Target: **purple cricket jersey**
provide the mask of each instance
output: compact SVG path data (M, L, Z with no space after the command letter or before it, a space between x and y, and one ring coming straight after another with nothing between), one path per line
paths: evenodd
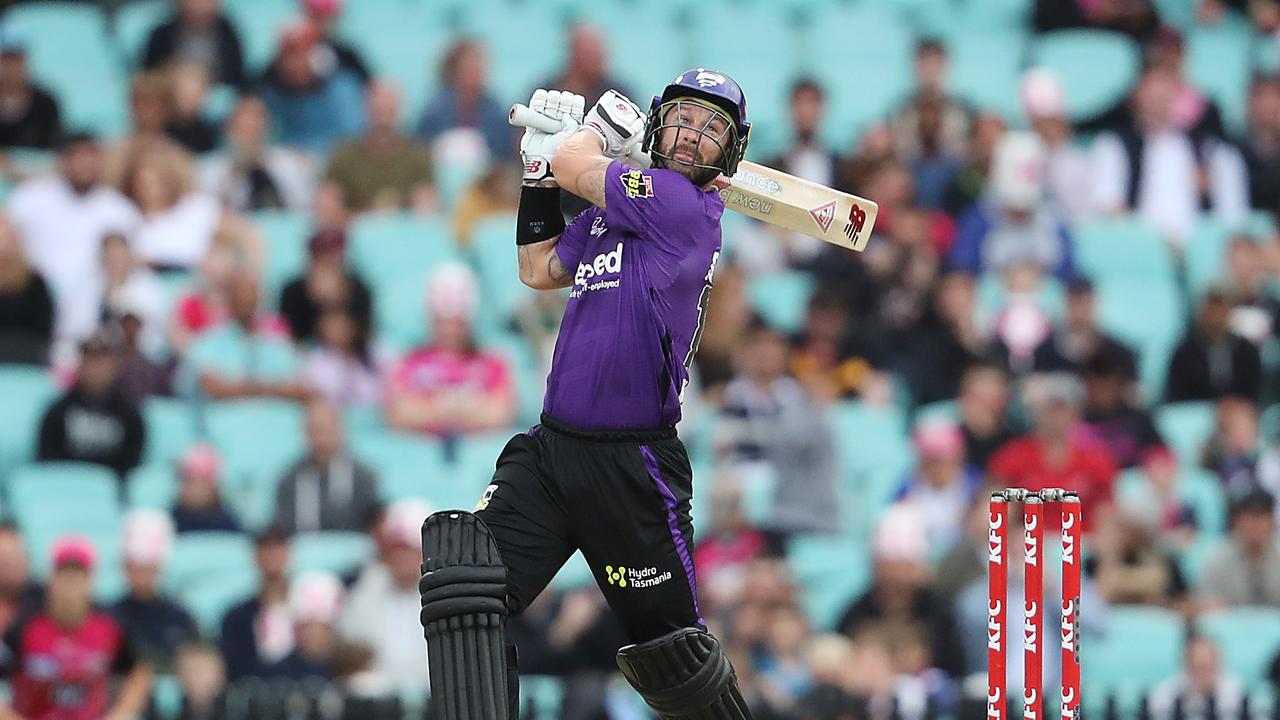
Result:
M568 224L555 249L560 259L575 277L555 348L543 409L557 420L586 429L656 428L675 424L681 417L680 401L701 332L721 241L720 219L725 207L716 189L701 190L680 173L663 169L635 170L615 161L606 169L606 209L589 208Z

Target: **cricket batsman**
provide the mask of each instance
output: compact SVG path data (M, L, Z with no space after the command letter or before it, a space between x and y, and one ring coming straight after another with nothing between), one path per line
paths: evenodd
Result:
M433 513L423 524L422 620L428 647L434 717L444 720L518 720L518 674L515 648L505 639L505 617L523 612L577 548L582 551L608 603L633 643L619 650L616 661L626 678L659 716L673 720L737 720L751 717L737 686L734 670L700 616L692 557L691 462L676 432L683 392L698 345L721 243L722 187L744 156L750 130L743 91L729 75L700 68L683 73L653 99L647 114L617 91L606 92L584 116L584 97L565 92L536 90L528 106L561 125L554 134L527 128L521 143L524 176L516 232L521 281L537 289L572 288L553 356L540 424L508 441L476 510ZM593 204L566 226L558 205L561 188ZM638 146L652 157L653 168L631 168L619 161Z

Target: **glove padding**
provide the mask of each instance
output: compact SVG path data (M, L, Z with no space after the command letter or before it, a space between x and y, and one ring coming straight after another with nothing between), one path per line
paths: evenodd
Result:
M520 144L523 167L523 185L552 186L556 184L551 171L551 160L560 144L581 127L585 102L583 96L556 90L537 89L528 104L531 109L561 123L561 130L554 133L548 133L527 127Z
M646 117L637 104L625 96L612 89L605 93L586 115L582 125L598 133L603 142L603 153L609 158L618 158L628 154L644 137L646 125Z

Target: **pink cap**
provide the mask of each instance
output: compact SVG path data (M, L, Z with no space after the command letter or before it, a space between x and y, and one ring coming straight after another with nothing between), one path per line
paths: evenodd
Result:
M126 514L124 521L124 533L122 551L125 562L141 565L157 567L163 565L168 558L172 548L174 532L173 522L169 514L153 508L137 508Z
M1065 91L1059 78L1050 70L1043 68L1032 68L1024 73L1021 79L1020 95L1024 111L1032 119L1042 117L1065 117L1067 109Z
M888 508L882 515L875 530L872 543L874 557L879 560L889 560L919 562L924 560L927 552L925 523L920 511L915 506L900 502Z
M957 458L962 454L964 447L964 438L959 428L950 420L939 418L932 418L922 421L916 428L914 435L914 444L921 457L928 459L946 459Z
M54 542L51 551L52 566L56 570L68 565L75 565L91 571L96 563L96 550L92 541L83 535L75 534L68 534L60 537Z
M216 449L211 444L201 443L192 446L183 454L179 464L181 472L185 475L189 474L201 477L216 479L220 473L221 467L220 457Z
M307 13L318 16L329 17L339 14L341 12L343 4L342 0L303 0L303 6Z
M332 573L316 571L301 574L291 583L287 602L290 613L295 622L317 622L327 624L335 623L342 606L344 591L341 581Z
M408 498L395 501L387 509L383 524L384 539L388 544L401 545L416 548L421 548L421 527L427 516L431 514L432 508L424 500Z
M434 316L470 319L474 314L478 300L478 288L475 276L469 267L460 262L450 262L440 266L430 275L427 296L427 309Z

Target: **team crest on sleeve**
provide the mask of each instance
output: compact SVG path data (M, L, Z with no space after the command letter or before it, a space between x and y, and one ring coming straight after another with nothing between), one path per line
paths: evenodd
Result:
M627 198L651 198L654 196L652 184L652 177L644 173L638 169L634 169L619 175L622 182Z

